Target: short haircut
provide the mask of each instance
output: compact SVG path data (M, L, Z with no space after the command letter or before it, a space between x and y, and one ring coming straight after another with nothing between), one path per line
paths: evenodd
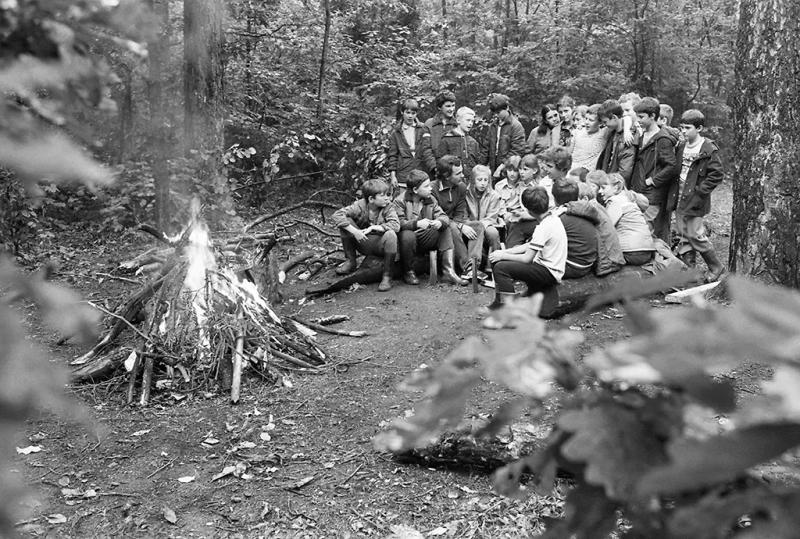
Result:
M607 182L607 174L602 170L595 170L588 173L586 177L586 181L593 184L598 185L605 185Z
M623 177L618 173L610 173L606 175L604 186L605 185L611 185L614 189L615 194L622 192L625 188L625 181Z
M398 110L400 114L406 110L411 110L418 111L420 107L418 101L411 98L401 100L398 106Z
M579 189L578 182L567 178L555 181L552 188L552 192L554 200L557 205L565 204L569 202L578 200L579 196Z
M479 164L474 166L471 171L472 175L472 180L479 176L485 176L491 180L491 170L488 166Z
M459 157L451 155L445 155L436 160L436 168L437 178L443 180L451 176L453 168L463 165Z
M685 111L684 111L680 118L680 124L690 124L697 128L705 126L705 117L702 112L696 109L690 109Z
M659 105L660 113L660 117L666 120L666 124L671 124L674 114L673 108L667 104L662 103Z
M532 169L539 169L539 161L538 157L534 154L528 153L521 158L519 162L518 168L524 167Z
M408 189L413 190L417 188L425 182L425 181L430 179L427 173L418 169L415 169L410 172L406 178L406 185Z
M573 176L578 177L580 182L587 182L586 178L589 171L584 167L578 167L570 170L568 174L569 176Z
M618 101L621 103L626 102L631 102L635 107L642 99L639 94L634 92L629 92L631 93L626 93L621 95Z
M582 104L577 106L574 110L574 114L582 116L585 116L589 109L589 105L585 104Z
M456 96L452 91L446 90L439 92L435 98L434 103L437 109L442 107L446 102L456 102Z
M643 98L638 104L634 106L634 111L637 113L644 113L651 116L657 120L660 114L660 104L658 100L652 97L647 96Z
M597 103L593 104L588 107L587 113L598 114L599 111L602 105Z
M510 169L513 170L518 171L520 167L522 158L517 155L511 155L506 158L504 162L504 169L506 170ZM537 164L538 166L538 161Z
M558 108L559 107L565 107L574 108L576 103L574 99L567 95L565 95L561 97L557 103Z
M539 155L539 159L554 164L555 168L565 173L568 172L572 165L572 157L568 149L563 146L552 146L545 150Z
M378 179L372 179L364 182L361 187L362 195L363 199L365 200L378 195L390 193L390 188L388 184L382 180Z
M550 196L545 188L541 186L533 186L525 189L521 195L521 203L532 215L540 215L546 213L548 210L550 202Z
M589 182L578 183L578 191L579 199L584 198L592 199L596 198L598 190L597 185Z
M463 106L456 111L456 118L460 118L468 114L473 114L471 115L475 116L475 111L469 107Z
M597 112L598 118L604 118L609 119L613 116L622 117L623 111L619 101L615 100L607 100L601 104Z
M503 94L492 94L489 99L488 106L491 112L497 112L508 109L510 105L510 101L508 97Z

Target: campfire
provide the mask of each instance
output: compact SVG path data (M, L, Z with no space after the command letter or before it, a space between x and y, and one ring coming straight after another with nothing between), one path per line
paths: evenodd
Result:
M315 330L291 318L280 318L272 308L268 298L276 296L277 269L270 259L270 250L279 242L274 233L241 236L214 244L205 223L200 218L199 202L192 205L192 218L181 234L172 239L153 232L167 247L159 250L153 249L121 265L128 270L150 275L149 281L112 313L107 312L112 322L110 329L91 350L71 363L74 381L96 381L110 376L124 368L128 373L128 403L135 402L138 388L140 405L148 404L155 376L165 376L172 380L179 379L195 388L215 383L230 389L232 402L239 402L242 372L249 368L274 381L278 369L315 371L327 361L327 355L314 341ZM130 329L134 340L118 345L119 337Z

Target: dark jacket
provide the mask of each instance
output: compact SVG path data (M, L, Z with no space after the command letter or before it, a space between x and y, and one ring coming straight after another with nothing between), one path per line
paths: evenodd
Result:
M457 123L455 117L447 119L440 113L436 113L434 116L425 121L424 125L428 130L430 134L430 142L433 154L436 159L447 154L439 152L441 139L445 133L456 127Z
M508 119L502 125L498 125L494 122L491 123L481 144L481 163L488 165L493 173L499 165L503 163L508 156L513 155L524 155L526 148L525 131L522 125L514 115L509 115Z
M422 123L418 123L415 127L415 149L412 151L405 138L402 131L402 121L390 132L389 147L387 155L387 170L396 172L398 182L405 183L406 176L413 170L418 169L430 174L435 168L435 161L430 144L430 134Z
M690 165L685 182L679 194L679 181L675 183L668 196L667 203L667 212L675 209L683 215L692 216L704 216L710 212L710 194L723 179L724 172L717 145L713 140L705 139L697 159ZM678 145L676 152L676 157L679 168L681 166L685 145L685 141Z
M597 256L597 262L595 266L595 274L600 277L617 271L626 264L616 231L614 226L602 205L595 200L590 201L580 200L567 203L567 214L583 217L594 223L598 233Z
M396 198L393 202L400 224L401 230L409 230L413 231L417 229L417 221L420 219L438 220L442 223L443 227L449 226L449 219L438 204L435 198L432 196L427 199L415 198L414 194L410 189L402 195Z
M630 183L640 138L636 135L632 144L628 145L624 142L623 134L620 132L615 132L608 140L604 149L598 159L597 168L607 173L619 173L625 181L626 188L630 188Z
M451 221L459 223L465 223L468 219L468 205L466 197L467 187L464 182L450 186L444 186L440 180L436 180L431 183L432 191L432 197L436 199L438 204Z
M639 147L631 178L631 190L644 194L647 198L650 205L661 205L666 199L670 186L678 179L680 170L676 164L675 146L678 141L663 127L644 145ZM650 186L645 183L646 178L652 178L654 185Z
M468 134L462 134L451 129L442 136L438 148L437 156L452 155L460 158L463 166L464 175L467 180L471 179L472 168L480 162L481 156L480 147L477 141L473 137Z

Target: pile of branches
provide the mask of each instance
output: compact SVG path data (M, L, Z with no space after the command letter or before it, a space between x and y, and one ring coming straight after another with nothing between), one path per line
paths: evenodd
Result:
M73 361L73 380L77 382L95 382L111 376L125 368L129 372L127 396L129 404L137 399L142 406L148 403L155 376L161 373L197 388L214 383L231 390L231 402L239 401L242 372L249 367L266 378L275 380L278 370L318 371L329 357L314 341L314 330L295 320L279 317L272 308L270 299L279 300L278 277L279 269L270 256L270 251L281 240L273 233L240 236L223 241L212 247L204 224L194 221L179 238L167 238L146 227L142 228L159 238L167 247L151 250L121 265L124 269L148 276L148 282L119 306L115 312L107 312L112 322L109 330L90 351ZM133 340L117 345L118 338L128 330L133 330Z

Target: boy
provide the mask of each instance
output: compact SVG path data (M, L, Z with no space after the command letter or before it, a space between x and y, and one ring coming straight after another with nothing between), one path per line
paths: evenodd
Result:
M483 226L483 237L482 248L486 248L489 254L500 247L500 236L498 228L503 226L501 215L503 208L502 202L499 196L491 187L491 172L486 165L476 165L472 171L472 181L468 187L466 196L469 220L466 224L479 223ZM484 279L486 275L478 277Z
M631 179L631 190L645 195L649 201L644 215L652 234L668 243L670 239L670 214L666 211L665 203L671 184L677 180L678 171L674 148L677 142L665 128L659 127L660 103L653 97L644 97L634 109L643 132Z
M492 266L496 292L495 299L489 307L493 309L499 308L510 297L514 295L514 280L524 281L528 287L526 295L531 295L537 292L546 292L554 288L563 278L567 256L567 235L561 220L549 208L550 197L545 188L538 186L527 188L522 195L522 203L529 213L540 221L529 242L512 248L497 250L489 255Z
M467 186L464 182L464 168L458 156L446 155L437 160L436 169L436 178L431 185L432 195L448 218L454 247L446 256L443 252L442 265L443 272L449 275L451 270L455 272L455 261L463 272L470 266L469 259L480 254L483 229L480 223L468 224L468 213L466 197ZM467 281L458 280L458 284L466 285Z
M453 243L449 225L449 219L432 195L431 181L423 171L415 170L408 175L406 192L393 201L400 223L400 233L399 240L404 282L411 285L418 285L419 281L412 267L414 256L420 252L426 252L437 249L441 252L444 260L450 259L451 265L446 268L443 262L443 280L456 284L462 284L452 267L453 251Z
M555 182L564 178L569 171L572 165L572 159L569 150L562 146L553 146L544 151L539 157L539 162L544 175L538 183L547 189L551 196L551 208L555 207L556 203L552 197L552 188Z
M568 244L564 279L577 279L590 273L598 258L598 233L595 227L595 221L590 220L586 214L575 212L570 212L567 206L570 202L577 202L579 197L579 188L577 182L567 179L563 179L555 182L553 186L553 196L557 205L555 212L559 217L566 232Z
M673 189L667 202L668 211L676 209L676 226L680 239L677 249L678 256L689 266L693 266L696 260L695 253L699 253L706 263L708 270L705 275L705 282L716 282L724 271L724 267L717 257L715 250L704 229L703 217L710 212L710 194L723 179L723 170L717 145L711 140L702 136L705 120L704 116L699 110L689 109L681 115L679 126L685 140L678 145L676 152L677 161L681 167L677 189Z
M417 113L420 107L415 99L407 99L400 102L398 109L400 121L390 134L389 147L387 154L387 168L390 172L391 184L393 188L405 184L408 174L415 169L432 172L435 167L435 161L431 148L430 135L424 125L417 120Z
M508 161L512 166L506 169L506 179L498 182L495 188L504 203L505 209L503 216L507 232L506 239L506 246L513 247L522 244L527 241L538 223L537 219L529 214L521 204L521 194L529 187L537 185L537 177L540 171L538 158L532 154L527 154L520 159L513 155ZM512 173L513 162L519 159L517 174Z
M597 168L608 173L617 172L624 178L627 187L629 186L636 157L636 150L638 146L638 136L634 135L631 144L626 144L624 133L625 129L623 120L624 112L619 102L614 100L608 100L603 103L598 111L598 119L600 123L611 131L603 151L598 159Z
M435 98L434 103L438 111L435 115L427 120L424 125L428 130L430 134L430 142L434 158L439 158L446 153L439 153L440 142L443 134L457 126L457 121L454 116L456 109L456 98L454 93L450 91L442 91Z
M557 110L561 120L560 127L560 131L558 145L566 147L571 151L573 144L573 131L576 127L573 122L573 114L576 104L574 99L567 95L563 95L557 104Z
M361 186L363 198L334 212L332 219L339 230L346 259L336 270L337 275L344 275L355 271L357 252L367 255L383 256L383 277L377 289L382 292L390 290L392 267L398 252L398 234L400 230L400 221L389 196L390 186L381 180L368 180Z
M483 140L481 150L482 154L481 163L488 165L494 174L497 169L509 155L521 155L525 152L526 144L524 128L517 118L510 112L510 102L508 97L502 94L493 94L488 101L488 105L491 112L491 119L489 127Z
M673 108L669 104L660 103L659 110L660 114L658 120L659 127L664 127L676 140L680 140L681 136L680 131L671 125L674 114Z
M473 167L477 164L481 157L479 144L469 133L473 126L475 117L475 112L471 109L467 107L460 107L456 113L456 126L443 134L436 153L437 157L441 157L445 155L452 155L459 158L464 168L464 174L468 184L470 176Z

